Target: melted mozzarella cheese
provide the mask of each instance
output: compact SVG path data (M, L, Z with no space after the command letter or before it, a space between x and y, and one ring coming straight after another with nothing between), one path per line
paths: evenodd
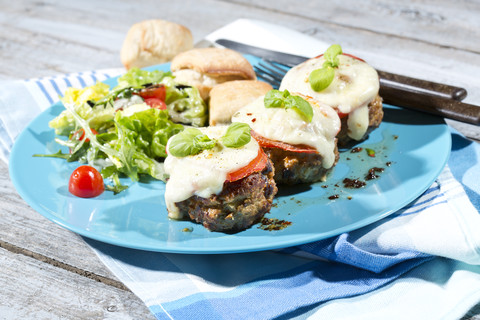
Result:
M349 119L348 128L349 136L353 139L361 139L366 132L368 127L368 112L365 118L365 110L370 102L374 100L378 94L379 88L379 78L376 70L364 62L345 55L339 55L339 66L336 70L334 79L330 86L319 92L314 91L311 87L308 79L311 72L322 67L325 60L323 57L308 60L288 71L281 83L280 90L287 90L291 92L298 92L316 99L331 106L339 112L352 115L354 119ZM353 112L358 109L362 109L364 111Z
M329 106L317 103L312 99L305 97L311 105L313 109L313 117L311 122L307 122L296 112L292 109L276 108L265 108L264 103L264 97L260 97L252 103L241 109L232 117L232 122L243 122L249 124L252 129L260 135L268 139L288 143L294 145L307 145L316 149L319 154L323 156L323 167L328 169L333 166L335 159L335 137L340 129L340 120L336 112Z
M213 149L209 150L205 150L196 155L184 157L176 157L168 155L164 163L165 172L169 175L165 191L165 200L168 212L170 218L179 219L183 218L175 203L180 202L189 198L194 195L204 198L208 198L214 194L218 194L221 192L228 173L233 172L248 165L258 154L259 150L259 144L252 138L249 143L239 148L228 148L222 145L219 139L225 134L227 126L217 126L215 127L200 128L201 131L211 138L217 139L219 141Z

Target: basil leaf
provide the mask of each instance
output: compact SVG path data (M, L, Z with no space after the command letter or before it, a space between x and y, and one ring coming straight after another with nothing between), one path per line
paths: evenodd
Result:
M332 82L335 76L335 71L333 68L329 67L323 67L323 68L312 71L309 76L309 82L311 87L314 91L319 92L327 88Z
M267 92L264 98L264 104L266 108L279 108L283 107L284 99L285 92L289 95L288 91L283 92L278 90L269 90L271 91Z
M310 104L300 96L295 96L290 94L287 90L283 91L275 90L271 90L265 95L264 102L266 108L278 108L293 109L304 118L307 122L311 122L313 115L313 110ZM334 79L332 78L330 82Z
M328 64L333 67L338 67L339 64L338 55L342 54L342 49L340 45L336 44L333 44L335 45L331 45L325 52L324 55L325 61L330 63Z
M178 157L185 157L191 155L197 154L202 150L198 148L198 143L196 146L193 141L195 137L203 134L200 130L192 128L186 128L185 130L173 136L169 144L168 154Z
M205 134L201 134L194 137L193 142L194 148L196 148L200 150L207 150L211 149L216 145L216 141L211 139L206 135Z
M250 129L249 125L245 123L233 122L228 128L225 134L222 138L222 142L226 147L233 148L238 148L243 146L250 142L251 138Z
M308 122L311 122L313 118L313 109L309 102L299 96L289 96L289 97L285 99L285 105L287 109L290 108L294 110L300 115Z

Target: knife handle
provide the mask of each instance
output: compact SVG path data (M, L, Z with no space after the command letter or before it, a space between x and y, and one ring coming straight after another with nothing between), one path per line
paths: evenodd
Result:
M455 100L451 98L448 98L411 90L400 90L397 88L381 85L379 93L385 103L405 107L459 121L476 125L480 125L480 107Z
M464 99L467 95L467 91L463 88L448 85L424 80L418 79L396 74L389 73L384 71L377 70L380 77L381 86L393 87L399 90L407 90L414 93L423 94L427 94L460 101Z

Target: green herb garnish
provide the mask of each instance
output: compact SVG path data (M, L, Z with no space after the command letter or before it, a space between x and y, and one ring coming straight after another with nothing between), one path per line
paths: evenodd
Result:
M34 154L33 157L42 157L59 158L68 160L70 158L71 154L67 153L63 153L60 149L58 152L51 154Z
M295 96L290 94L287 90L283 91L275 90L270 90L265 96L264 100L264 104L266 108L279 108L292 109L305 119L307 122L311 122L313 117L313 109L308 101L299 96Z
M168 153L174 156L179 157L184 157L197 154L204 150L212 149L215 145L216 141L211 139L206 135L202 133L199 129L192 128L188 128L183 131L179 133L172 137L169 146Z
M188 128L172 137L169 146L168 153L177 157L184 157L197 154L205 150L209 150L215 147L217 143L217 139L212 139L198 129L192 128ZM246 123L232 123L227 129L225 134L219 139L225 147L232 148L238 148L243 146L250 142L251 139L250 128Z
M324 54L324 58L325 60L321 69L317 69L311 72L309 76L309 82L311 87L314 91L319 92L327 88L333 82L335 75L335 68L338 68L339 62L338 55L342 54L342 49L340 45L334 44L327 49Z
M371 157L375 157L375 152L374 150L369 148L365 148L366 151L368 156Z
M249 125L245 123L235 122L230 125L227 130L224 136L221 139L224 146L231 148L238 148L245 145L250 142L251 138L250 129Z

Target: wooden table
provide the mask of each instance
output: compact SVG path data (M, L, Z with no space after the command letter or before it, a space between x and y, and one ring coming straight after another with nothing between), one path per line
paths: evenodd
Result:
M191 29L196 42L213 31L239 18L252 18L279 24L308 33L325 41L403 57L425 63L431 62L447 68L453 65L464 72L466 77L479 77L469 65L480 67L480 3L469 1L411 1L406 4L394 1L364 1L361 5L355 0L332 1L328 2L273 0L260 2L251 0L223 1L216 0L186 1L121 1L105 0L61 1L57 0L35 1L14 1L0 0L0 80L23 79L96 69L121 67L119 51L127 31L133 23L146 19L159 18L184 24ZM9 179L7 164L0 162L0 286L0 318L91 319L149 319L153 317L143 303L109 272L81 237L50 222L30 208L18 195ZM450 124L474 140L480 140L479 127L449 121ZM480 319L480 304L465 315L465 319ZM480 105L480 98L475 94L466 101Z

